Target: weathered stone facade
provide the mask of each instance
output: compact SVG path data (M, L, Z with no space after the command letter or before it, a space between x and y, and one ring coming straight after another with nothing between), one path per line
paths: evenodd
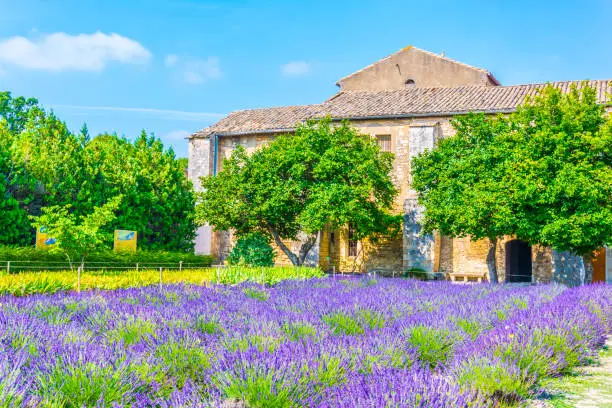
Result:
M189 160L189 175L196 189L200 188L199 177L215 173L221 169L222 162L239 144L252 152L263 144L271 142L278 134L291 132L296 123L314 117L331 116L335 120L347 118L363 133L390 141L386 146L395 156L391 176L399 192L393 210L405 216L402 236L374 244L367 241L358 242L353 253L349 253L348 227L333 231L321 231L316 245L309 257L309 264L319 264L323 269L349 272L368 271L391 275L403 274L410 270L421 270L432 276L454 273L487 274L486 258L489 248L488 240L472 241L468 238L451 238L434 234L430 236L421 234L419 222L422 212L418 205L416 192L411 189L411 159L426 149L433 148L437 140L455 134L450 122L455 115L475 111L488 113L511 112L525 97L537 91L541 85L502 87L489 72L414 48L407 48L338 81L342 91L321 105L274 108L235 112L211 127L195 133L190 139ZM580 258L541 247L532 247L506 236L498 242L496 257L500 281L560 282L567 284L579 284L582 262ZM206 226L198 230L197 251L212 254L221 260L226 258L235 239L230 232L213 232ZM593 81L603 102L611 89L605 81ZM278 249L277 264L289 264L289 259ZM287 242L288 246L297 252L299 243ZM557 83L563 89L568 88L568 83Z

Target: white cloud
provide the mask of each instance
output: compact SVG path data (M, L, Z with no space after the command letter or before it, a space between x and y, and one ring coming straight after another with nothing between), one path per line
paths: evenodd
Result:
M184 73L183 78L186 83L193 84L201 84L210 80L220 79L222 75L219 58L217 57L209 57L204 60L192 60L185 63L184 68Z
M309 73L311 69L311 63L304 61L291 61L285 64L280 67L282 75L288 77L305 75Z
M179 57L178 56L173 54L170 54L165 57L165 64L167 67L171 67L175 66L178 62L179 61Z
M109 62L132 63L142 63L148 61L152 53L138 42L115 33L107 34L101 32L73 35L59 32L46 35L34 40L19 36L11 37L0 41L0 63L13 65L32 70L61 71L101 71Z
M153 115L157 118L172 120L199 121L214 119L218 119L227 115L222 113L204 112L195 112L163 109L151 108L129 107L101 106L89 106L73 105L55 104L50 107L55 108L88 111L94 111L103 112L107 111L116 112L123 112Z

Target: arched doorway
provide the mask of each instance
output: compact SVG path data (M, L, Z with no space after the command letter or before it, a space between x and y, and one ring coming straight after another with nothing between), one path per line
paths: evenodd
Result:
M506 282L532 282L532 259L531 246L526 242L519 240L510 240L505 245L505 260Z

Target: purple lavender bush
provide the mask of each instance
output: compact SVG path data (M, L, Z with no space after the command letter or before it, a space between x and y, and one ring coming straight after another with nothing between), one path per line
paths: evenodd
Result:
M251 283L207 288L193 285L137 288L123 290L16 297L0 296L0 407L276 407L483 407L518 403L536 393L541 378L560 375L579 365L590 363L612 330L612 286L594 285L570 289L559 286L465 285L397 279L330 278L301 281L285 281L269 288Z

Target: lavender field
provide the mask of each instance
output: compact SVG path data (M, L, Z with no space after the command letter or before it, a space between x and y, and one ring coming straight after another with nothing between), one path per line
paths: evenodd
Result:
M568 289L558 286L453 285L445 282L425 282L395 279L326 279L282 282L273 287L250 284L208 287L180 285L93 292L0 298L0 407L28 406L61 407L220 407L481 407L517 404L538 392L539 381L590 361L612 330L612 287L603 285Z

